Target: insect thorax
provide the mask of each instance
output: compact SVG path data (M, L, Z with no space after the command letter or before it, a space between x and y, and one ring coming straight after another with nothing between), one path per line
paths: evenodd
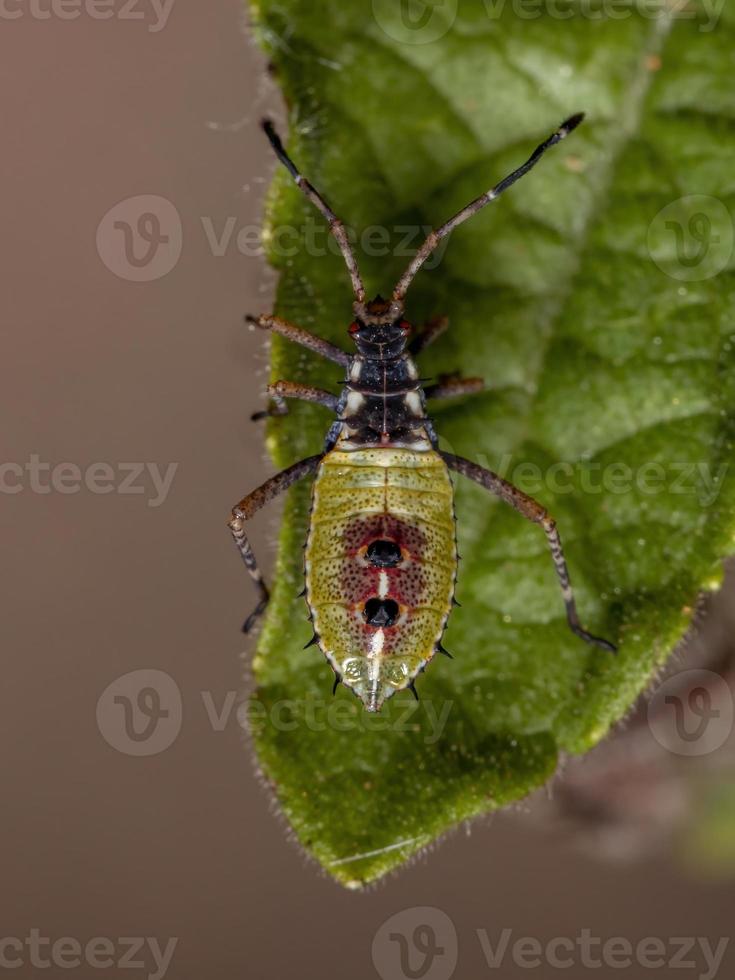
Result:
M426 417L425 400L417 370L411 357L404 353L394 359L372 359L356 353L349 366L345 384L338 407L338 421L333 424L327 439L326 449L355 450L370 446L404 447L426 452L437 444L431 421Z

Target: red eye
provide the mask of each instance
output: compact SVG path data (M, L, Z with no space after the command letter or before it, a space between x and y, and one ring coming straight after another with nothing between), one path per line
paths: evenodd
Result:
M354 322L350 325L349 329L349 333L354 336L354 335L358 333L359 329L359 324L355 322Z
M409 333L411 330L411 324L405 320L401 320L399 324L400 327L404 333Z

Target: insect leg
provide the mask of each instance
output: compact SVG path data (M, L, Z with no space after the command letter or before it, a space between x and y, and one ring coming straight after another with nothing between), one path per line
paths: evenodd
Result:
M281 416L288 414L288 409L285 399L296 399L321 405L335 412L339 401L338 396L319 388L283 380L267 385L266 391L273 403L268 409L254 413L251 418L254 422L269 417Z
M425 397L432 399L446 399L479 392L484 390L484 380L480 378L449 377L441 378L438 384L427 386L424 390Z
M440 316L434 318L427 322L411 341L408 346L409 353L414 357L418 355L424 350L446 331L449 325L449 319L445 316Z
M352 360L351 355L324 339L313 334L306 330L276 316L267 314L263 314L257 317L246 315L244 320L249 324L264 330L269 330L332 361L346 367Z
M445 452L440 453L449 468L475 481L489 491L502 499L529 520L541 526L545 532L564 599L568 623L571 630L587 642L591 643L611 652L617 651L615 645L586 631L581 625L578 615L562 546L555 522L542 505L496 474L470 461Z
M366 297L365 291L354 255L344 225L336 216L322 196L300 172L286 152L271 120L263 120L262 126L279 160L286 168L299 188L327 220L330 231L339 245L351 279L354 294L357 301L364 302Z
M233 509L228 525L247 569L254 580L259 593L259 601L254 611L247 618L243 626L243 632L249 632L266 607L269 599L269 592L259 568L244 528L246 522L267 503L286 490L299 479L315 470L323 457L319 454L305 459L294 464L268 480L241 500Z

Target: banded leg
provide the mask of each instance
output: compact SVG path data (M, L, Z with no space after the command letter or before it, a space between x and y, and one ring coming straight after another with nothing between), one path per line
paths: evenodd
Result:
M428 321L424 326L411 341L408 346L408 350L411 355L416 357L446 331L449 325L449 319L445 316L438 316Z
M323 457L319 454L299 461L268 480L241 500L233 509L228 525L248 571L254 580L259 593L259 601L254 611L248 616L243 625L243 632L248 633L267 606L270 595L245 532L244 525L255 513L301 478L314 471Z
M264 330L270 330L290 341L306 348L344 367L348 366L352 359L351 355L324 339L312 334L306 330L276 316L265 314L256 317L247 314L245 318L247 323Z
M250 419L255 422L268 417L282 416L288 414L286 399L296 399L321 405L335 412L339 401L338 396L319 388L283 380L267 385L267 394L274 403L266 409L252 414Z
M478 393L484 390L484 380L480 378L446 377L440 377L439 383L428 386L423 390L427 399L444 399L462 396L462 395Z
M555 522L542 505L496 474L470 461L445 452L440 453L449 468L473 480L509 504L531 522L541 525L546 535L565 603L568 624L572 632L586 641L610 652L616 652L616 646L607 640L595 636L584 629L580 623L560 538Z

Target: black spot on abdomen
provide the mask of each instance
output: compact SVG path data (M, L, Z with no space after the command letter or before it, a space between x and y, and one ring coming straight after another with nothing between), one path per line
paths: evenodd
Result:
M371 564L380 568L391 568L396 566L400 562L402 557L400 548L394 541L380 540L372 542L367 549L367 557Z
M365 605L364 616L369 625L377 627L389 627L393 625L399 616L399 606L393 599L381 599L376 597L368 600Z

